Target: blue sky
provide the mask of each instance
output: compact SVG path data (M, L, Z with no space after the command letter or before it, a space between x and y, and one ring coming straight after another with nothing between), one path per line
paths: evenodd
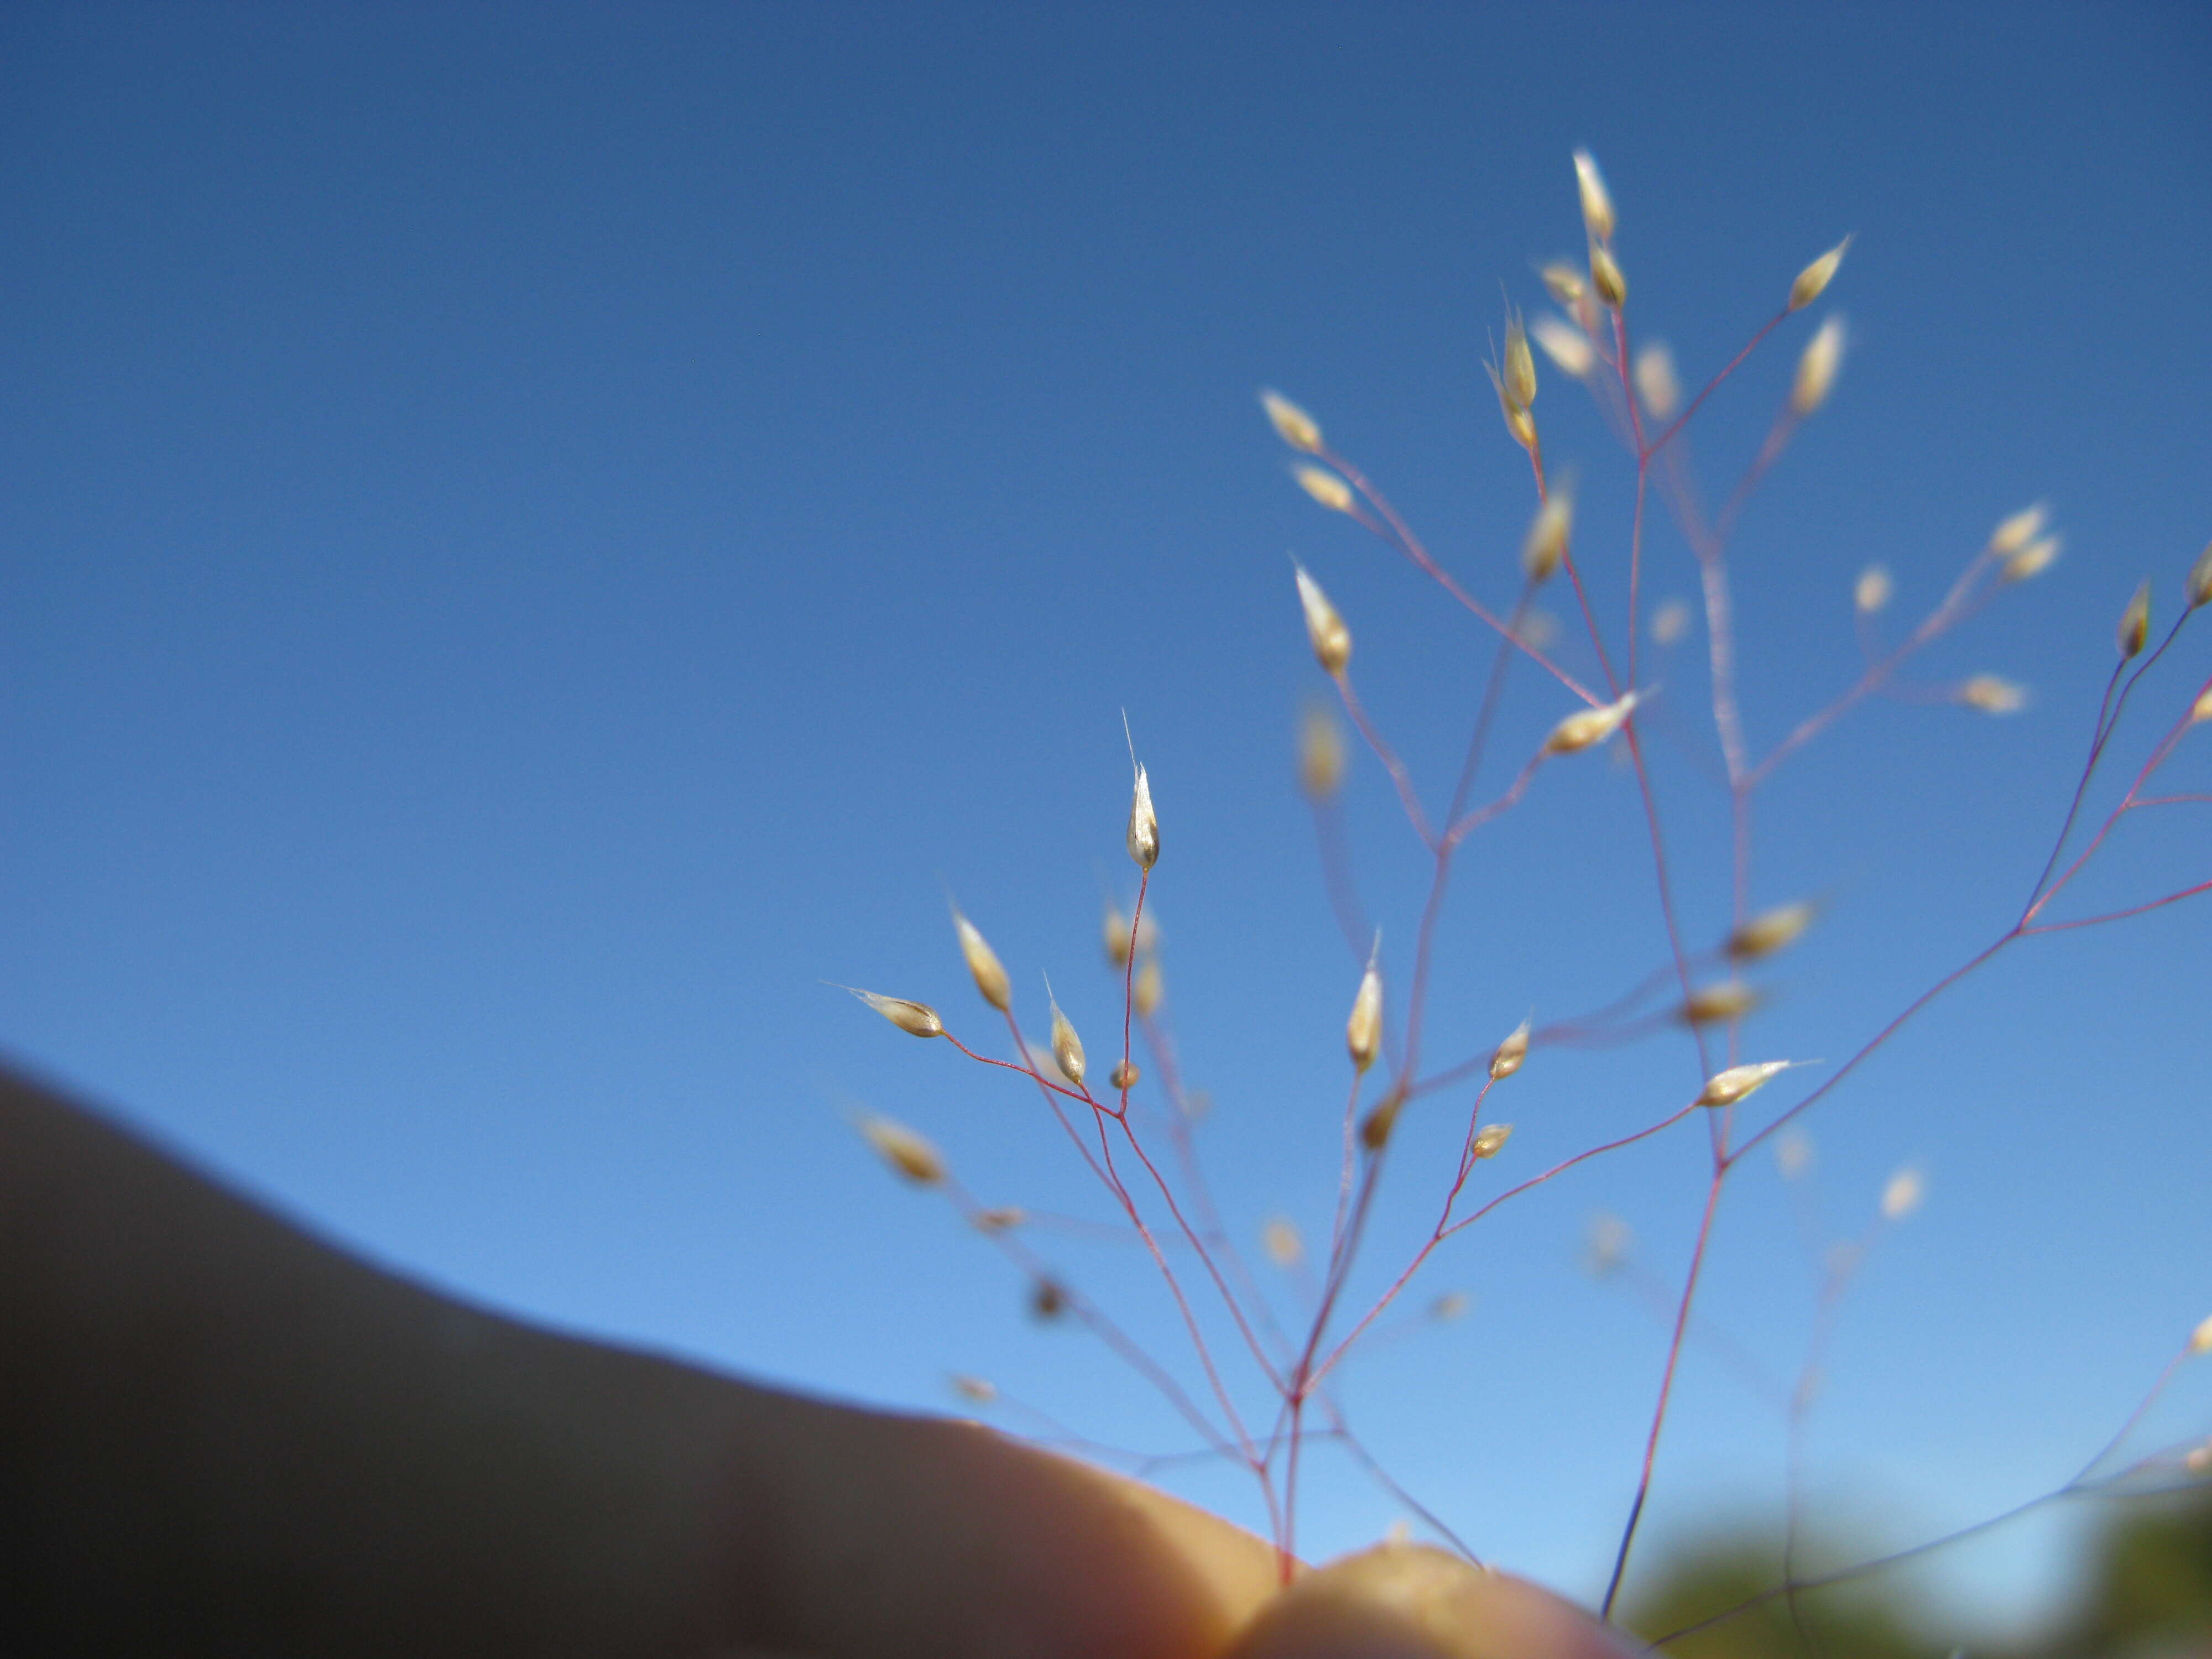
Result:
M2041 861L2083 750L2121 604L2148 574L2164 617L2212 526L2212 320L2191 296L2212 265L2212 25L2193 7L1467 9L1389 8L10 8L0 26L0 1042L219 1172L377 1258L502 1308L866 1401L939 1409L964 1370L1105 1441L1170 1450L1188 1437L1095 1343L1021 1317L1021 1281L976 1237L871 1164L842 1115L861 1103L915 1123L988 1199L1103 1218L1103 1201L1030 1097L876 1023L823 980L925 997L982 1032L944 915L948 885L998 946L1040 1031L1042 969L1098 1048L1117 1007L1095 944L1101 892L1126 890L1127 710L1166 826L1157 896L1178 1041L1217 1103L1204 1148L1241 1237L1279 1211L1325 1230L1352 979L1289 769L1295 711L1326 687L1302 642L1284 553L1307 562L1352 622L1362 693L1432 791L1454 764L1488 653L1479 629L1387 551L1297 494L1253 395L1280 385L1389 490L1453 572L1502 605L1533 498L1480 367L1503 303L1542 304L1531 264L1579 245L1569 151L1593 148L1620 203L1632 329L1668 342L1693 386L1735 351L1814 253L1857 235L1830 299L1852 331L1842 380L1746 514L1735 554L1747 720L1764 744L1855 672L1850 582L1879 559L1917 617L2006 512L2047 497L2068 552L1930 658L1929 679L1997 671L2033 688L2017 718L1879 702L1848 720L1761 799L1755 896L1830 900L1752 1031L1760 1051L1834 1060L2005 926ZM1811 1443L1817 1505L1866 1539L1907 1542L2056 1486L2117 1423L2211 1298L2203 910L2182 905L2127 927L2029 943L1961 988L1813 1115L1821 1200L1841 1231L1907 1160L1929 1170L1929 1204L1871 1261L1844 1314ZM1678 1136L1557 1183L1460 1241L1424 1284L1474 1294L1468 1319L1378 1349L1346 1374L1345 1403L1379 1455L1486 1553L1590 1595L1611 1559L1664 1345L1650 1311L1575 1264L1588 1217L1622 1214L1654 1273L1680 1275L1701 1194L1699 1141ZM1597 1004L1664 958L1631 782L1589 757L1471 846L1445 918L1433 1042L1472 1054L1516 1020ZM1778 1497L1779 1430L1710 1351L1692 1351L1653 1504L1652 1544ZM1647 1121L1695 1089L1686 1041L1537 1055L1504 1103L1519 1168ZM1763 1162L1731 1185L1708 1290L1713 1324L1784 1374L1802 1357L1813 1285L1779 1183ZM1692 933L1725 925L1728 871L1698 632L1664 670L1657 781ZM1619 644L1632 471L1577 389L1540 364L1547 453L1581 477L1580 559ZM1358 757L1347 808L1363 886L1401 984L1424 872L1378 768ZM1698 417L1696 453L1713 491L1754 451L1817 313L1792 320ZM2204 878L2205 823L2180 807L2130 825L2083 884L2085 910ZM2063 1592L2068 1529L2031 1527L1940 1559L1932 1589L2034 1607ZM1425 1231L1461 1098L1409 1127L1376 1241L1378 1273ZM1180 1365L1169 1309L1128 1249L1048 1238L1071 1273ZM1304 1540L1322 1553L1376 1536L1396 1507L1323 1458ZM2134 763L2212 664L2187 635L2115 751ZM1500 752L1524 755L1567 708L1531 673L1505 702ZM2212 1430L2212 1378L2191 1376L2143 1443ZM1649 548L1652 598L1694 593L1689 553L1662 522ZM1178 1488L1256 1519L1240 1484L1198 1471ZM2173 788L2212 788L2202 738L2172 763Z

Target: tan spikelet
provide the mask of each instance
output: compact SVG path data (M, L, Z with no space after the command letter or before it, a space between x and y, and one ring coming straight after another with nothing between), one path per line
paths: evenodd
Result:
M1137 1016L1149 1018L1157 1010L1164 996L1164 981L1161 969L1156 959L1147 959L1137 972L1131 990L1132 1005Z
M1522 567L1530 584L1541 585L1559 570L1569 549L1573 515L1573 498L1564 487L1552 489L1534 515L1522 549Z
M1752 1062L1727 1068L1710 1077L1695 1103L1708 1107L1723 1107L1735 1104L1754 1092L1776 1076L1790 1067L1794 1062L1785 1061Z
M2141 585L2124 609L2116 629L2116 643L2123 661L2130 659L2142 651L2147 644L2150 624L2150 583L2147 580Z
M1664 343L1656 341L1644 345L1636 356L1632 374L1638 395L1647 414L1658 422L1671 421L1681 407L1681 390L1670 349Z
M2212 542L2209 544L2194 562L2185 580L2185 604L2189 609L2193 609L2212 603Z
M2212 721L2212 688L2209 688L2198 696L2192 706L2190 723L2194 724Z
M1576 380L1585 378L1596 363L1595 349L1581 330L1564 319L1547 313L1539 315L1528 327L1534 341L1561 371Z
M1885 1219L1893 1222L1904 1219L1920 1207L1925 1195L1925 1178L1919 1170L1908 1166L1895 1172L1885 1185L1881 1201L1881 1212Z
M1140 763L1136 769L1132 805L1126 837L1128 854L1140 869L1148 872L1154 866L1159 855L1159 830L1146 769Z
M1307 453L1318 453L1323 447L1320 428L1304 410L1273 391L1262 391L1260 398L1269 420L1280 439L1292 448Z
M2189 1345L2190 1352L2197 1356L2212 1352L2212 1316L2209 1316L2193 1328Z
M1054 1065L1071 1083L1080 1088L1085 1081L1087 1062L1080 1039L1073 1025L1051 994L1048 981L1048 994L1050 1003L1050 1047Z
M1133 1062L1125 1059L1116 1063L1109 1079L1109 1084L1116 1091L1126 1092L1135 1086L1142 1074Z
M2027 690L2017 684L1994 674L1984 673L1969 678L1954 693L1955 700L1966 706L1996 717L2016 714L2027 705Z
M1110 900L1104 908L1102 932L1102 940L1109 963L1117 968L1126 965L1132 948L1133 939L1129 919Z
M1601 243L1594 243L1591 249L1590 262L1592 285L1596 296L1607 306L1617 312L1624 307L1627 290L1625 275L1609 249Z
M1735 980L1695 989L1683 1001L1679 1014L1684 1023L1694 1025L1723 1022L1741 1018L1753 1011L1762 1000L1756 988Z
M1295 1266L1303 1259L1304 1249L1303 1240L1296 1225L1286 1218L1276 1217L1267 1220L1262 1231L1262 1245L1270 1261L1277 1267L1286 1270Z
M1308 706L1301 720L1298 748L1298 778L1300 788L1316 803L1333 797L1340 786L1346 762L1346 745L1342 728L1331 713L1318 703Z
M1611 703L1581 710L1562 720L1547 738L1541 751L1547 756L1572 754L1591 747L1613 736L1639 702L1640 693L1632 690Z
M1388 1145L1404 1103L1404 1095L1395 1090L1382 1098L1367 1115L1361 1124L1360 1137L1363 1146L1370 1152L1379 1152Z
M1787 310L1795 312L1813 302L1826 289L1845 256L1852 238L1847 235L1843 240L1805 267L1792 283Z
M1532 1022L1530 1018L1525 1018L1495 1049L1489 1063L1488 1073L1492 1080L1502 1080L1516 1073L1523 1066L1528 1051Z
M2039 538L2003 559L1999 570L2002 579L2008 582L2025 581L2042 574L2056 561L2063 547L2063 538L2055 534Z
M944 1026L935 1011L925 1004L904 999L895 998L854 988L842 987L901 1030L918 1037L929 1038L943 1035Z
M2048 517L2048 504L2038 501L2012 514L1999 523L1992 533L1988 544L1989 552L2000 558L2007 558L2023 549L2041 532Z
M1314 501L1333 511L1350 514L1354 511L1355 502L1352 489L1339 475L1322 467L1311 465L1301 465L1293 468L1293 476L1301 487Z
M1003 1012L1011 1006L1011 987L1005 969L990 946L973 924L956 908L952 915L962 953L981 994L991 1006Z
M915 1132L891 1119L868 1115L859 1119L856 1127L878 1156L901 1177L916 1185L933 1186L943 1182L945 1165L935 1147Z
M1482 1127L1472 1139L1468 1149L1471 1158L1479 1161L1495 1157L1504 1146L1513 1133L1513 1126L1510 1123L1494 1123Z
M1692 619L1691 607L1679 598L1665 600L1654 611L1650 624L1650 633L1655 642L1662 647L1671 647L1680 642L1687 635Z
M1556 302L1565 308L1573 309L1585 296L1587 289L1583 272L1569 261L1563 259L1547 264L1538 273L1546 288Z
M1535 370L1524 322L1519 311L1509 312L1505 325L1505 341L1503 356L1502 380L1506 392L1514 404L1524 410L1532 406L1538 390Z
M1867 567L1858 578L1854 591L1855 607L1861 615L1872 615L1884 610L1893 596L1893 586L1891 576L1884 567L1878 564Z
M1332 675L1341 673L1347 665L1352 647L1347 626L1320 586L1303 566L1294 562L1295 580L1313 653L1321 667Z
M1841 319L1832 314L1824 320L1802 354L1791 390L1790 408L1800 419L1816 412L1829 396L1841 364L1844 339Z
M1577 149L1573 155L1582 212L1589 235L1600 244L1608 241L1614 233L1616 223L1613 204L1595 159L1587 149Z
M1794 943L1817 916L1817 906L1808 899L1786 903L1753 916L1732 932L1728 941L1728 954L1739 960L1755 960L1775 953Z
M1357 1072L1363 1074L1372 1064L1380 1048L1382 989L1378 964L1379 937L1361 978L1346 1026L1346 1048Z

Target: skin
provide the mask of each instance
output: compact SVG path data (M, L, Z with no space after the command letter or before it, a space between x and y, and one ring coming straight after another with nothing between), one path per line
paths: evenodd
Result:
M855 1410L767 1389L655 1357L533 1328L381 1273L210 1182L19 1073L0 1068L0 1620L17 1653L269 1654L815 1656L821 1659L1599 1659L1630 1650L1585 1614L1531 1585L1412 1547L1370 1552L1277 1589L1275 1558L1263 1541L1142 1486L1018 1444L977 1425Z

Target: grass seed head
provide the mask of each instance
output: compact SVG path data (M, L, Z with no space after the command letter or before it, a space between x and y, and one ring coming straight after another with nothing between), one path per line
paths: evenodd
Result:
M2039 501L2014 513L2000 522L1991 533L1987 550L1995 556L2007 558L2022 550L2041 532L2048 517L2048 504Z
M1346 1047L1357 1073L1363 1074L1372 1064L1380 1048L1383 990L1376 952L1379 952L1379 936L1360 981L1346 1026Z
M1679 1012L1683 1022L1692 1026L1739 1019L1754 1010L1763 999L1754 987L1733 980L1694 989L1684 1000Z
M1522 565L1528 582L1540 586L1557 573L1569 549L1573 517L1573 498L1565 488L1556 488L1551 490L1534 516L1522 548Z
M1538 273L1547 289L1558 304L1571 311L1586 297L1587 287L1583 273L1568 259L1562 258L1546 264Z
M2192 706L2190 719L2191 724L2212 721L2212 687L2208 687L2204 691L2201 692Z
M1320 428L1303 409L1270 389L1261 393L1262 406L1279 436L1291 448L1308 453L1319 453L1323 447Z
M1124 1092L1134 1087L1140 1077L1139 1069L1131 1061L1125 1059L1117 1063L1109 1075L1109 1082L1115 1091Z
M2124 611L2116 629L2116 643L2123 661L2130 659L2146 647L2150 625L2150 584L2147 580L2141 584Z
M2212 1352L2212 1316L2208 1316L2193 1329L2189 1345L2191 1352L2198 1356Z
M1147 959L1137 972L1130 992L1134 1012L1140 1018L1150 1018L1157 1010L1164 996L1164 980L1158 959Z
M1299 785L1304 793L1316 803L1331 799L1341 785L1346 760L1346 748L1342 728L1331 713L1317 703L1308 706L1300 724L1297 769Z
M856 1127L874 1151L897 1176L919 1186L933 1186L943 1182L945 1171L941 1156L930 1142L907 1127L886 1117L868 1115L859 1119Z
M1546 756L1572 754L1591 747L1612 737L1624 723L1638 702L1640 694L1633 690L1612 703L1582 709L1561 720L1547 738L1541 751Z
M1304 1252L1303 1240L1296 1225L1287 1218L1278 1216L1268 1220L1262 1229L1262 1245L1270 1261L1278 1267L1286 1270L1297 1265L1303 1258Z
M1362 1145L1370 1153L1379 1153L1388 1144L1404 1103L1403 1094L1395 1090L1384 1097L1367 1115L1361 1125L1360 1136Z
M1614 207L1595 161L1588 149L1577 149L1573 155L1583 216L1589 235L1598 243L1608 241L1614 233L1616 222Z
M1842 319L1833 314L1825 319L1802 354L1790 393L1790 408L1801 420L1816 412L1828 397L1841 364L1844 340Z
M1102 933L1103 947L1109 963L1118 969L1127 964L1133 945L1130 920L1109 900L1104 908Z
M1466 1292L1460 1291L1449 1291L1438 1295L1431 1304L1429 1310L1430 1317L1439 1322L1450 1322L1464 1316L1470 1304L1470 1299Z
M1796 941L1815 918L1818 907L1811 901L1800 899L1758 914L1731 932L1727 946L1729 954L1738 960L1754 960L1776 953Z
M1564 319L1548 313L1540 315L1528 326L1535 342L1562 372L1576 380L1584 378L1596 364L1595 349L1583 331Z
M1648 415L1662 423L1672 420L1681 406L1681 390L1670 349L1663 343L1656 341L1643 346L1635 357L1632 373L1635 387Z
M2185 604L2191 610L2212 603L2212 543L2209 543L2193 563L2185 580Z
M979 1407L992 1404L997 1397L998 1389L988 1380L972 1375L955 1374L947 1379L955 1395L963 1402Z
M1678 598L1667 599L1655 610L1650 624L1653 641L1662 647L1676 645L1687 635L1692 619L1691 609L1686 602Z
M974 925L956 908L952 915L963 955L981 994L991 1006L1003 1012L1011 1009L1011 988L1006 972L997 956Z
M1504 1146L1513 1133L1513 1126L1510 1123L1492 1123L1481 1127L1472 1139L1469 1148L1470 1157L1478 1161L1495 1157Z
M1324 468L1309 464L1301 464L1292 469L1296 481L1313 500L1330 510L1348 514L1354 511L1354 498L1352 489L1339 475Z
M1050 1047L1054 1063L1067 1080L1079 1088L1084 1084L1086 1070L1086 1059L1079 1036L1054 999L1050 1006Z
M1590 263L1592 286L1597 296L1606 306L1617 312L1624 307L1627 291L1625 275L1609 249L1602 244L1594 242L1591 246Z
M2017 713L2027 705L2027 691L2021 685L1994 674L1984 673L1969 678L1954 693L1956 702L1991 716L2003 716Z
M1067 1292L1058 1282L1049 1278L1040 1277L1033 1282L1029 1300L1030 1312L1039 1322L1050 1322L1057 1319L1066 1312L1068 1302Z
M1524 409L1532 406L1538 390L1534 367L1522 318L1519 311L1510 311L1506 319L1502 378L1505 392L1516 404Z
M1866 568L1858 577L1854 591L1854 601L1856 611L1862 615L1873 615L1885 609L1893 597L1893 585L1889 573L1882 565L1875 564Z
M1525 1018L1494 1050L1488 1066L1488 1074L1493 1081L1508 1078L1522 1067L1528 1051L1532 1019Z
M1789 1061L1752 1062L1727 1068L1710 1077L1695 1103L1716 1108L1733 1105L1756 1091L1773 1078L1796 1063Z
M1510 434L1518 445L1533 454L1538 445L1537 429L1531 412L1527 406L1515 402L1504 378L1496 366L1486 362L1485 367L1498 398L1502 415Z
M2053 534L2038 538L2003 559L1999 570L2002 579L2010 583L2031 580L2048 568L2057 559L2063 547L2063 538Z
M1908 1166L1896 1171L1885 1185L1881 1201L1881 1212L1885 1220L1894 1222L1905 1218L1920 1207L1925 1195L1925 1179L1919 1169Z
M1787 309L1791 312L1800 310L1817 299L1831 282L1844 257L1852 239L1847 235L1843 240L1805 267L1792 284Z
M852 994L899 1029L918 1037L929 1038L943 1035L945 1029L936 1012L926 1004L848 987Z
M1318 664L1332 676L1341 673L1347 665L1352 652L1352 641L1347 626L1322 590L1302 565L1294 563L1295 579L1311 647Z
M1146 769L1140 763L1136 767L1132 804L1126 836L1128 854L1141 870L1150 872L1159 856L1159 830Z

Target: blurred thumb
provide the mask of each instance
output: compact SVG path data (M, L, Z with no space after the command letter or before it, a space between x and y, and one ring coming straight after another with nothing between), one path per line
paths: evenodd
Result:
M1475 1567L1432 1547L1386 1544L1306 1574L1267 1606L1230 1652L1229 1659L1622 1659L1640 1650L1637 1644L1566 1601L1526 1581Z

